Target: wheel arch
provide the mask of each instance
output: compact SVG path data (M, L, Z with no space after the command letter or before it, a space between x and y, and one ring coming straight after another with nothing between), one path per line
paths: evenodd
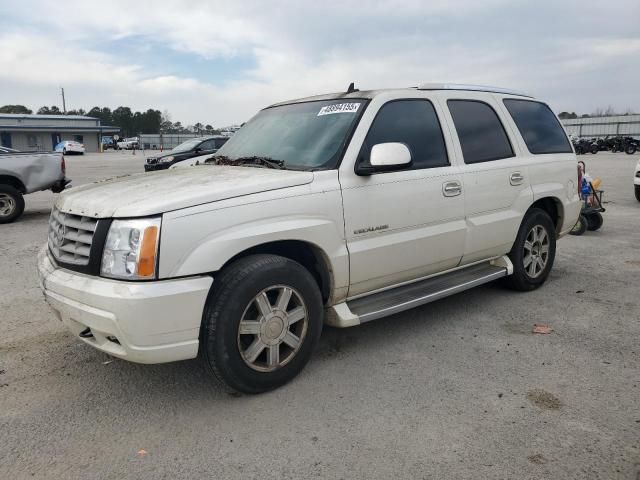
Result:
M236 261L247 256L257 254L268 254L281 256L290 259L299 263L311 273L317 283L321 293L324 303L327 304L331 298L334 284L333 276L331 268L331 264L327 255L320 247L310 242L299 240L277 240L253 246L238 253L225 262L221 268L221 270Z
M22 181L16 177L9 175L0 175L0 184L4 184L9 185L13 187L23 194L26 194L26 188Z
M560 233L564 220L564 207L561 201L556 197L550 196L546 196L535 201L529 208L530 209L537 208L546 212L550 217L556 229L556 236Z

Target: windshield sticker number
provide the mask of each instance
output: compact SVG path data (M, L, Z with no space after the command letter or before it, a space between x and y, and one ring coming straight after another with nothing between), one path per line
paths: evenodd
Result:
M341 113L354 113L358 111L360 103L344 103L340 104L327 105L321 108L317 115L318 116Z

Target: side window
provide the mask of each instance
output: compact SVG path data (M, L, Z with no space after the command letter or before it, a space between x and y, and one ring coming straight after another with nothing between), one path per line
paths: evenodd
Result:
M508 99L504 99L504 104L512 117L526 144L529 151L533 154L562 153L573 153L567 138L556 117L546 104L528 100Z
M368 160L371 149L374 145L381 143L394 142L404 143L409 148L412 158L412 164L411 169L421 169L445 166L449 165L446 148L440 124L433 106L429 100L400 100L398 101L391 101L382 106L372 124L365 140L363 147L364 158Z
M215 144L216 148L220 148L225 144L228 139L229 138L223 138L219 139L215 139Z
M214 144L214 140L209 140L200 144L198 147L199 148L203 151L214 150L215 148Z
M467 100L448 100L448 105L461 145L465 164L471 164L513 157L514 153L504 128L498 116L491 106L481 101Z

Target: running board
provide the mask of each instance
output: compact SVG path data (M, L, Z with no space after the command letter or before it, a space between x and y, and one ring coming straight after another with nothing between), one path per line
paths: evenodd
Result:
M367 322L408 310L492 281L512 273L513 268L507 256L493 260L455 270L439 275L349 301L333 306L328 313L327 324L337 327L347 327Z

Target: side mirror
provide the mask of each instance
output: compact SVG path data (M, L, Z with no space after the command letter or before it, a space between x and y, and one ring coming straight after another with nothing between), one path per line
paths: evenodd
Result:
M410 165L412 160L410 150L405 144L396 142L375 144L371 149L369 165L357 165L356 174L363 176L370 175L376 172L391 171L400 169Z
M198 147L196 148L195 148L194 152L196 153L200 153L202 150L202 148Z

